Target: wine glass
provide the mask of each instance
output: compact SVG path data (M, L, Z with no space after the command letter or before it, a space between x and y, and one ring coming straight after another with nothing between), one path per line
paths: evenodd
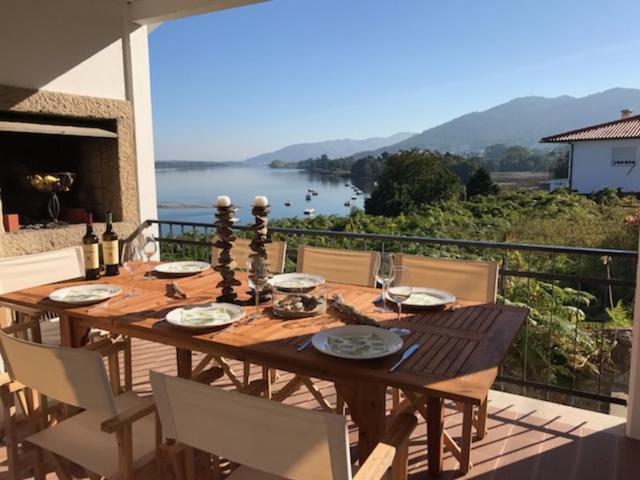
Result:
M143 251L140 244L139 238L136 238L131 241L124 244L121 261L124 269L130 274L131 284L131 290L125 294L125 297L131 297L139 295L142 293L135 289L134 277L136 272L143 264Z
M402 312L402 305L411 295L413 291L413 287L402 284L402 275L398 274L397 275L393 282L393 285L387 288L387 295L390 300L396 304L397 308L397 319L400 323ZM409 335L410 331L409 329L399 327L393 327L388 330L401 336Z
M157 243L155 239L152 235L145 236L143 241L142 252L146 259L146 263L144 279L149 281L150 277L147 275L149 274L151 258L155 255L158 249Z
M260 293L266 281L268 274L268 268L266 260L258 256L249 256L246 261L247 282L250 289L254 291L255 307L255 313L249 316L249 320L256 318L260 315L260 311L259 307L260 301Z
M376 307L374 311L386 313L391 312L391 309L387 307L387 290L391 282L395 279L396 275L395 259L393 253L382 253L378 262L375 278L376 278L376 282L380 283L382 287L382 298L383 302L382 306Z

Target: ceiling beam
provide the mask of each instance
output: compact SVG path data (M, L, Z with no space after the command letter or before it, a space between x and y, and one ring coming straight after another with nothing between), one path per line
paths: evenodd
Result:
M268 1L269 0L135 0L130 2L129 7L129 14L132 22L142 25L152 24L185 17L196 15Z

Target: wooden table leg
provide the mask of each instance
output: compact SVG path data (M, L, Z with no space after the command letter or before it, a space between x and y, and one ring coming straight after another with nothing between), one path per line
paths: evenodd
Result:
M88 342L89 327L78 325L71 316L65 315L60 315L59 325L60 331L60 341L62 346L66 346L76 348L83 346Z
M355 385L336 385L337 390L349 407L349 411L358 428L359 434L358 453L360 466L362 465L377 445L382 439L385 433L385 403L386 387L382 385L373 384L365 382L361 382Z
M178 376L182 378L191 378L192 374L192 351L179 348L176 348L176 358L177 362Z
M427 435L428 457L428 472L432 475L439 475L442 469L443 457L443 431L444 427L443 402L442 398L430 396L426 398L427 412Z

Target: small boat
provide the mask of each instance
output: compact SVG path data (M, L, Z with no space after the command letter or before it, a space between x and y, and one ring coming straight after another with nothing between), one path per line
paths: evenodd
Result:
M351 202L350 201L346 201L345 203L344 201L344 205L345 207L349 207L351 206Z
M355 195L354 195L350 198L353 200L357 200L357 196Z
M362 195L363 192L361 191L357 191L356 194L357 196Z
M343 184L346 186L344 187L350 187L350 184L348 183Z
M304 214L307 215L311 215L315 213L315 209L313 208L308 208L304 210Z
M310 201L312 196L311 195L310 193L307 193L305 197L306 200L309 201Z
M315 190L314 190L311 192L313 196L318 196L319 194L319 192Z
M308 193L312 193L315 191L311 188L308 188Z
M286 207L290 207L292 205L290 201L285 201L284 204Z
M373 187L377 187L378 186L378 182L376 181L373 182Z

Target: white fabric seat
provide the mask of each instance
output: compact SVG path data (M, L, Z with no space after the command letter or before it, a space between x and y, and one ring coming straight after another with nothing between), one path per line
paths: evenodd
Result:
M52 452L106 478L110 478L118 475L118 446L113 434L101 432L101 423L113 415L108 412L100 412L87 410L42 431L28 437L26 441ZM155 456L155 421L153 415L148 415L132 425L134 469L149 462ZM141 405L144 400L131 392L127 392L114 398L118 414L130 408Z

